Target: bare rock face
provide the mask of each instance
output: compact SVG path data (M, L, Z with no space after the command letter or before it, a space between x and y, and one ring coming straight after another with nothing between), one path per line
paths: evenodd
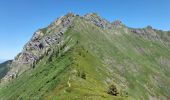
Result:
M86 14L85 16L81 17L79 15L75 15L71 13L68 13L68 14L57 19L46 28L40 29L35 32L33 36L24 47L22 52L17 55L13 61L10 68L12 68L10 70L2 80L1 82L5 82L9 81L14 78L21 74L25 71L31 68L45 56L43 55L47 55L51 54L48 52L54 51L50 48L57 45L57 47L60 48L59 46L64 47L62 46L63 44L64 46L62 37L64 33L68 30L69 26L70 28L75 17L79 17L84 19L99 27L99 28L111 30L118 30L121 28L125 28L121 21L117 20L112 23L111 23L104 19L100 18L97 14L93 13ZM162 38L157 33L151 26L149 26L143 29L132 29L126 28L128 31L136 35L136 36L143 37L147 39L154 40L154 41L157 40L162 41ZM170 40L166 40L169 41L170 41Z
M97 14L93 13L88 13L90 14L86 14L84 17L84 19L85 19L91 22L97 26L104 29L111 29L112 27L112 25L107 21L99 17Z
M161 43L166 47L170 47L170 43L168 42L170 42L169 35L167 34L169 34L167 30L167 32L165 31L158 30L154 29L150 26L148 26L142 29L130 29L131 32L137 36L140 37L144 38L151 41L157 41Z
M144 29L132 29L131 32L137 35L137 36L145 38L151 40L155 41L160 40L161 40L161 39L157 33L150 27L148 27Z
M51 23L48 27L43 29L39 29L39 30L35 32L33 36L28 43L24 46L23 51L16 56L11 65L11 69L10 70L6 75L1 81L3 84L3 82L7 82L11 80L21 74L25 71L32 67L36 63L44 56L42 55L49 54L47 53L51 45L52 46L54 45L52 44L57 44L61 42L61 39L64 33L65 32L66 32L68 28L71 24L73 20L75 15L71 13L68 13L68 14L62 17L58 18L55 22Z
M123 27L121 26L123 26L121 21L119 20L115 20L112 24L115 29L119 29Z
M89 21L99 27L105 29L119 29L123 27L124 26L120 20L116 20L112 23L111 23L104 19L100 18L97 14L93 13L88 13L90 14L86 14L84 17L84 19L88 20Z
M38 50L42 48L43 46L42 41L41 43L41 38L42 38L44 34L41 30L37 30L39 31L35 32L33 36L29 42L24 46L24 50L26 51L31 50Z

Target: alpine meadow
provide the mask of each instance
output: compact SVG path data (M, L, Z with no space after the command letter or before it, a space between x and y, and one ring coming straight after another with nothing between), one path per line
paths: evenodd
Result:
M71 13L65 15L58 18L48 26L37 30L32 37L24 46L22 51L16 56L14 60L0 64L0 76L1 80L0 87L0 100L169 100L170 98L170 31L164 31L155 29L150 26L143 28L132 28L125 25L120 20L116 20L112 23L106 20L95 13L89 13L83 16Z

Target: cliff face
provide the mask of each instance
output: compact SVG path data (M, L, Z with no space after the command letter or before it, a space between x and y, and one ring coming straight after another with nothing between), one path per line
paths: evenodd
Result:
M62 41L63 41L61 38L63 34L64 33L65 33L68 28L69 27L70 27L72 22L74 18L74 14L70 13L68 13L68 14L64 16L59 18L54 22L47 27L48 28L40 29L34 33L33 37L30 40L24 47L22 52L18 54L16 58L13 60L10 71L6 74L6 76L2 79L2 83L3 81L5 82L17 77L17 76L21 74L25 71L35 66L36 63L40 60L41 60L44 55L49 53L50 51L51 53L50 48L55 45L62 45Z
M10 68L6 75L2 78L0 88L0 99L6 100L7 99L22 99L27 100L34 99L38 100L47 99L47 100L52 99L67 100L74 99L95 99L99 100L126 99L134 100L139 99L147 100L148 99L163 99L161 100L169 99L170 75L170 32L158 30L154 29L150 26L140 29L130 28L124 25L121 21L117 20L111 23L94 13L90 13L83 16L75 15L69 12L68 14L59 18L53 22L46 28L40 29L33 34L33 36L24 47L22 52L17 55L10 66Z

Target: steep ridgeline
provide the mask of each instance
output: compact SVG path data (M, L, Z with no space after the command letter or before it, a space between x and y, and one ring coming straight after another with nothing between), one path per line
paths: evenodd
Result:
M48 27L41 29L34 33L34 34L30 41L24 46L23 50L13 61L7 74L2 78L0 86L0 99L5 100L17 99L26 100L52 100L50 99L59 100L131 100L166 100L170 99L170 31L163 31L154 29L150 26L140 29L130 28L124 25L121 21L117 20L111 23L104 19L100 18L97 14L93 13L87 14L83 16L76 15L69 13L62 17L58 18L55 22L51 23Z
M142 37L149 40L154 41L160 42L165 46L166 46L170 47L170 35L168 31L167 32L160 30L153 29L151 26L147 26L146 28L140 29L132 29L131 32L140 37Z
M22 52L17 55L17 56L12 63L11 68L11 69L7 74L2 80L2 82L8 81L12 79L17 77L17 76L21 74L25 71L32 67L35 67L35 65L44 55L49 53L52 52L52 48L51 48L53 45L54 44L62 45L63 39L62 41L61 37L63 34L71 24L72 21L74 17L74 15L70 13L65 16L58 18L56 21L51 24L46 28L40 29L36 32L34 34L30 41L25 45Z

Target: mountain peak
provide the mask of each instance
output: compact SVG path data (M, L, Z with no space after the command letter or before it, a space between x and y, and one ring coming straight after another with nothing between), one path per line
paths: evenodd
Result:
M91 12L93 13L88 13L83 16L85 17L99 17L97 13Z
M116 21L112 22L112 26L113 25L115 29L118 29L122 27L123 25L121 21L119 20L114 20Z
M69 12L64 16L70 17L74 17L76 15L74 13L70 12Z
M113 20L113 25L121 25L123 23L119 20L115 20L114 22Z
M84 19L88 20L89 21L99 27L105 29L111 29L112 27L112 25L106 20L102 18L95 13L89 13L85 15L84 14Z
M34 34L33 36L24 47L22 52L17 55L14 60L11 66L16 66L17 68L12 67L11 69L2 80L4 81L2 82L6 82L12 78L15 78L26 70L27 70L31 67L32 67L39 61L40 61L43 56L47 53L51 52L51 50L52 46L57 45L63 46L62 45L61 43L62 41L61 37L62 39L63 33L65 33L66 32L68 28L71 24L74 18L74 14L72 13L67 13L67 14L59 18L48 26L47 28L37 30Z
M169 73L170 57L169 49L170 37L168 33L144 28L140 29L125 27L119 19L111 23L104 19L99 17L96 13L91 13L87 14L83 17L76 16L72 13L67 13L67 14L59 18L53 22L47 27L36 31L33 36L24 47L24 50L15 58L7 71L3 71L4 75L0 82L0 99L7 100L27 99L31 100L36 98L38 100L45 99L49 100L54 99L65 100L72 99L70 100L81 99L96 99L104 100L102 99L110 100L119 98L123 100L126 99L138 99L140 100L152 98L165 99L170 97L166 87L169 87L170 80L168 80ZM12 82L8 86L7 82ZM2 85L6 85L1 87Z

